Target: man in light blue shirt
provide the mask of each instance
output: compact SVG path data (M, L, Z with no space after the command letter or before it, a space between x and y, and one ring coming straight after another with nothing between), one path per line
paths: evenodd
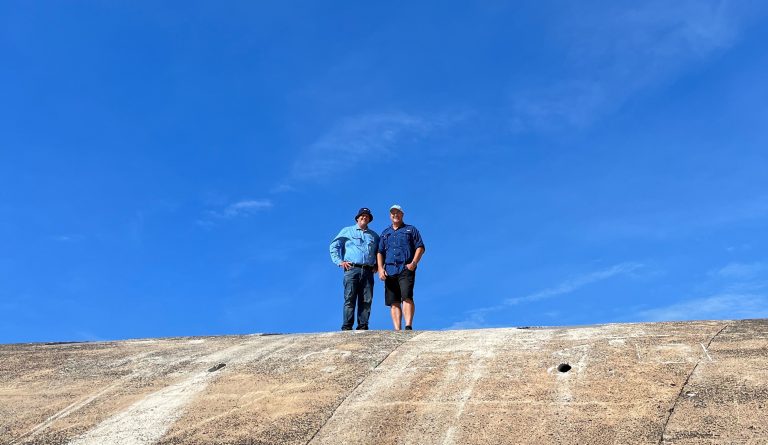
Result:
M373 295L374 273L377 269L377 256L379 241L379 235L368 228L368 224L373 220L373 216L369 208L361 208L355 218L357 224L343 228L330 244L330 253L332 261L344 271L344 298L342 330L351 330L354 323L355 306L357 305L357 330L367 330Z

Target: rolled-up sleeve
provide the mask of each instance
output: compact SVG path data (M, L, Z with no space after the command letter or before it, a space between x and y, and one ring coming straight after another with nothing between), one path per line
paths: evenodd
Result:
M414 249L422 248L425 249L425 245L423 241L419 231L414 226L414 234L413 238L414 244Z
M376 260L376 256L377 254L380 250L380 241L381 239L379 235L374 232L372 232L374 239L374 250L373 255L374 263Z
M384 232L383 231L379 239L378 248L378 253L381 253L382 255L386 255L386 237Z

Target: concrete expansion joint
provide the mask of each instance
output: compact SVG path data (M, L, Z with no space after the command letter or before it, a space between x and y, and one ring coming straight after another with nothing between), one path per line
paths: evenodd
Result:
M346 397L343 398L334 409L325 421L314 433L307 441L304 445L309 445L330 421L336 414L339 409L356 391L368 378L373 375L376 370L383 363L399 349L404 344L410 342L424 334L424 332L417 333L418 334L399 344L394 348L372 368L372 372L365 378L359 381L352 390L347 393Z
M682 397L686 387L701 362L701 357L699 359L688 374L683 382L671 408L669 408L658 443L658 445L662 445L664 442L666 432L668 425L677 406L679 401ZM702 345L705 354L709 357L707 350L718 335L731 325L726 324L711 337L706 346Z

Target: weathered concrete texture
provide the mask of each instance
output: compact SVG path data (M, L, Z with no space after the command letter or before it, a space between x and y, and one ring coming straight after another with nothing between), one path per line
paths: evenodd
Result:
M729 324L710 345L706 355L698 363L680 394L665 434L666 443L683 444L714 443L739 443L768 444L768 323L764 320L753 320Z
M631 444L768 443L768 320L750 320L590 326L571 328L504 329L408 332L371 331L302 335L240 336L47 345L0 345L0 444L445 444L552 443ZM568 372L557 371L560 363L572 366Z

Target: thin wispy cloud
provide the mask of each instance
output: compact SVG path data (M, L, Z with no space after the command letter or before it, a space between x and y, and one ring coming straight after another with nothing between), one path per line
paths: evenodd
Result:
M702 208L682 208L666 209L662 211L643 214L633 214L631 218L610 219L606 218L596 222L585 229L584 233L591 237L596 237L603 240L609 238L638 238L661 239L685 235L689 235L695 231L708 231L713 229L731 226L736 223L749 222L754 222L768 219L768 196L760 195ZM741 251L751 249L747 243L737 246L728 246L729 251Z
M725 247L725 250L730 253L743 252L749 251L752 250L752 245L748 243L741 243L743 244L730 245Z
M599 4L592 8L581 2L578 12L580 20L573 20L572 14L566 14L564 21L560 23L560 38L569 45L569 56L564 75L548 84L513 92L512 110L512 128L517 131L546 130L561 127L583 127L619 107L632 96L643 90L672 80L692 66L732 46L759 6L719 0L705 0L669 2L657 0L630 4Z
M464 112L440 113L427 116L397 111L392 112L366 113L340 118L324 133L313 142L298 152L287 176L272 187L270 192L273 196L298 190L303 184L321 184L355 171L356 166L370 164L373 159L379 164L396 158L396 154L405 150L413 150L414 144L428 137L437 130L457 123L467 118L471 113Z
M418 116L404 113L385 113L381 114L369 114L342 119L316 141L304 150L294 164L291 175L291 180L321 182L332 176L366 161L373 155L378 154L384 157L388 152L396 151L398 145L423 137L432 130L434 124Z
M708 319L728 319L761 318L768 317L768 297L761 294L733 294L725 293L702 298L689 300L662 307L650 309L638 312L636 318L643 321L703 320Z
M714 275L724 278L741 279L750 279L760 277L768 277L768 263L761 262L749 263L741 263L733 262L735 263L730 263L723 267L713 272Z
M552 287L524 296L508 298L498 305L474 309L466 312L467 317L463 320L452 324L448 329L466 329L488 327L487 318L489 314L495 313L517 305L534 302L569 294L588 285L620 275L628 275L644 266L639 263L621 263L608 268L572 277Z
M224 218L232 218L251 214L274 207L271 201L267 199L260 199L258 200L245 200L234 203L225 208L219 215Z
M761 261L756 262L731 262L720 268L709 272L710 281L705 288L705 292L708 288L710 294L727 294L732 295L736 294L745 295L768 295L768 263Z
M704 281L702 288L698 293L708 296L696 298L686 299L663 306L643 309L634 313L634 320L649 321L662 321L704 319L735 319L768 317L768 263L760 262L731 262L719 268L710 271L706 274L709 279Z
M270 190L270 193L275 194L284 193L294 191L297 189L295 187L289 184L285 183L282 183L277 185Z
M252 216L257 213L274 208L273 202L268 199L247 199L232 203L221 209L217 210L211 210L207 211L205 217L197 222L198 224L206 226L211 225L218 221L229 220L237 218Z
M61 234L63 235L58 235L51 237L52 240L63 243L70 243L80 241L84 239L84 235L74 234Z
M543 290L526 296L509 298L504 301L504 305L511 306L523 303L539 301L561 295L567 294L587 285L610 278L617 275L628 274L642 267L642 265L637 263L622 263L606 269L574 277L565 281L554 287Z

